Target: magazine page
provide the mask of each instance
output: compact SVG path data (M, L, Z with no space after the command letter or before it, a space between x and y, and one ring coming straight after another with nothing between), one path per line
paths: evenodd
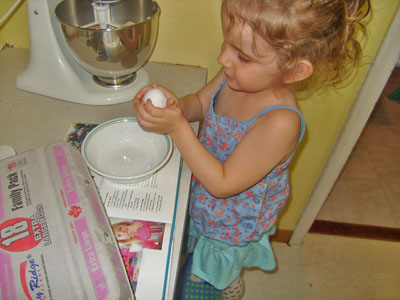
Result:
M110 218L112 228L120 248L120 250L131 284L133 290L137 291L137 284L142 263L143 251L151 250L153 252L158 256L160 256L160 252L164 250L168 245L168 241L166 241L167 246L165 246L164 242L165 224L160 222L138 220L130 219ZM148 268L154 271L157 267L157 265L153 266L151 265L152 261L148 262Z
M172 156L164 167L146 180L132 184L117 184L106 180L99 175L91 174L97 187L114 231L132 288L138 300L149 300L164 299L167 288L169 261L173 247L172 238L172 231L175 213L176 199L181 163L180 152L174 149ZM76 148L80 150L85 137L97 124L74 123L68 130L64 139Z
M181 158L179 152L174 150L169 162L161 169L153 175L145 180L134 184L117 184L106 180L98 176L94 175L94 180L97 186L106 210L109 217L129 218L133 218L141 220L157 221L167 223L172 223L175 206L175 201Z

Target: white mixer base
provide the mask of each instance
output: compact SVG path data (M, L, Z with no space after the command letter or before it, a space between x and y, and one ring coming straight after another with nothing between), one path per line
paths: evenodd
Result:
M132 83L117 88L101 86L93 81L92 75L81 67L73 58L65 47L61 34L60 27L53 13L56 6L61 0L27 0L28 16L30 40L30 55L29 62L25 70L18 75L16 81L16 87L23 90L55 98L77 103L92 105L106 105L115 104L132 101L137 92L145 86L150 84L150 80L147 72L141 68L136 72L136 78Z
M85 79L81 80L77 77L63 78L62 74L41 68L41 70L30 69L29 66L26 70L18 75L16 82L17 88L31 92L71 102L92 105L109 105L132 101L137 92L142 88L150 84L150 80L147 72L142 68L136 72L136 79L128 85L119 88L103 87L95 83L89 73ZM39 76L38 73L46 73Z

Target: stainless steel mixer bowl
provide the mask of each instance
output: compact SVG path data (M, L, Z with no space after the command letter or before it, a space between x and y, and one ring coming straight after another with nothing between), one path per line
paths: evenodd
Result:
M95 81L101 85L115 87L123 86L132 82L136 76L135 72L144 65L149 58L154 48L158 31L158 25L160 9L157 3L151 0L123 0L110 4L111 19L112 23L105 28L96 25L94 12L91 0L64 0L58 4L55 10L55 14L60 24L66 45L77 62L87 71L92 74Z

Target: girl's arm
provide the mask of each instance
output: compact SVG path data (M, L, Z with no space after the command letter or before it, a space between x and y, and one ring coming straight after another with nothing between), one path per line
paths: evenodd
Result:
M135 107L139 124L146 129L161 133L165 133L170 135L192 172L209 192L219 198L225 198L243 191L252 186L269 172L279 163L288 157L296 146L300 130L300 120L296 112L285 109L275 110L258 119L245 137L226 161L222 163L211 154L200 142L189 124L188 120L201 120L207 110L210 99L223 78L223 74L219 73L214 80L197 94L184 97L181 104L173 98L168 97L168 106L162 109L154 107L149 101L146 105L140 101L140 97L135 97ZM193 109L197 107L201 114Z
M225 198L241 192L252 186L267 174L278 164L284 161L292 152L296 146L300 130L300 120L296 112L284 109L273 111L262 117L260 117L246 136L238 145L233 152L223 164L207 151L193 134L189 124L185 125L170 133L171 138L173 139L188 166L208 192L219 198Z
M204 117L207 111L208 111L208 107L213 95L217 89L219 85L224 79L224 74L221 69L214 78L199 91L195 94L191 94L181 98L179 101L180 106L183 112L185 117L189 122L196 121L201 121Z
M143 106L138 108L138 121L141 126L157 132L169 134L192 172L207 190L211 194L219 198L225 198L241 192L252 186L272 170L278 164L284 161L292 152L296 146L300 130L300 119L296 112L285 109L275 110L259 118L226 161L222 163L211 154L200 142L176 103L172 103L159 114L161 110L153 107L149 107L150 115Z

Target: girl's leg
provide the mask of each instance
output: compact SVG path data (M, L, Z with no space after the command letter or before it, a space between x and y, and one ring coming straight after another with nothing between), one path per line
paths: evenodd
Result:
M239 300L243 296L244 290L244 283L240 276L233 280L232 282L228 287L223 290L221 290L219 296L219 300Z

